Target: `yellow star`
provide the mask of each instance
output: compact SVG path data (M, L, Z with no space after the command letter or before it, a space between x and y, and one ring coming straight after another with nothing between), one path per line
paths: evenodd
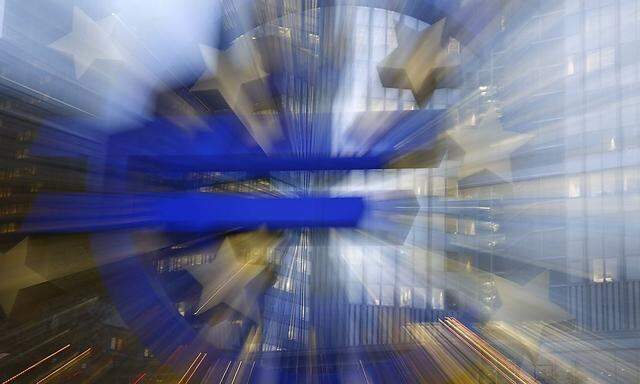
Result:
M394 50L377 66L379 75L384 87L392 88L411 89L416 101L422 105L427 101L434 91L438 83L452 66L458 65L455 58L442 48L442 38L446 19L442 19L421 32L408 27L401 22L396 28L398 47Z
M201 44L200 51L206 66L207 70L190 90L195 91L205 91L216 90L220 92L229 106L233 109L243 109L247 107L245 103L249 100L249 96L242 89L243 84L262 79L267 76L265 72L259 55L250 39L243 37L237 40L229 49L223 51Z
M545 271L523 286L495 276L496 289L501 302L501 307L491 315L491 320L482 327L486 333L534 363L540 354L540 346L543 336L543 331L547 325L572 319L571 315L562 308L549 300L549 272Z
M458 171L458 177L463 178L485 170L489 171L506 181L511 181L511 164L510 159L511 153L533 138L533 134L521 134L503 130L496 109L491 109L477 127L464 127L460 126L445 132L464 152L462 162Z
M571 317L563 308L553 303L549 299L549 272L547 271L542 273L523 286L497 276L494 276L497 291L501 304L500 308L492 315L491 319L497 321L515 322L524 321L541 321L552 322L569 320Z
M207 69L190 91L218 91L232 110L240 119L260 146L268 153L273 140L282 136L281 130L273 114L265 114L255 115L254 110L254 100L244 86L249 83L261 89L260 94L269 94L265 84L261 84L263 79L268 75L264 68L261 58L252 39L245 36L237 39L229 49L223 51L200 44L200 50Z
M114 30L117 20L115 16L109 16L97 22L92 19L77 7L74 7L73 14L73 24L71 33L64 36L49 45L50 47L59 51L73 56L76 78L78 79L83 76L92 64L97 60L124 60L122 55L110 37Z
M261 320L257 300L261 292L246 286L266 269L266 255L273 243L274 237L264 232L257 233L240 235L226 238L218 250L216 257L212 263L191 267L187 269L192 275L203 287L199 303L194 315L199 315L216 306L223 303L252 319L257 323ZM249 244L258 244L254 246Z
M29 249L29 239L25 238L13 248L3 255L0 255L0 304L5 314L9 315L14 305L17 294L22 289L48 281L44 277L34 271L25 265Z

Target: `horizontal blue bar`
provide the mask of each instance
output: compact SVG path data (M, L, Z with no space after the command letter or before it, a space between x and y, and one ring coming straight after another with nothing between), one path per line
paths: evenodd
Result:
M22 232L86 232L137 227L149 227L160 228L169 231L202 231L236 229L241 230L254 229L263 226L275 229L309 227L356 227L364 214L365 208L364 198L358 197L268 197L249 195L194 193L132 194L78 194L45 194L38 197L22 228Z

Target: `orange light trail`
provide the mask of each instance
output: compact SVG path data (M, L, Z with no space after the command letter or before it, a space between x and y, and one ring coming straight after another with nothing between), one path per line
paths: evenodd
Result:
M54 356L70 347L70 344L67 344L67 345L63 347L42 359L29 367L20 372L6 380L1 383L3 384L7 384L13 381L22 375L26 373L41 364Z
M189 382L195 373L199 368L202 363L206 357L208 353L204 353L201 358L200 360L194 368L189 376L184 382L186 384Z
M504 377L512 383L514 379L521 383L537 383L537 381L524 371L513 363L470 330L455 318L447 317L444 322L440 321L443 324L458 337L462 340L470 347L476 350L480 355L484 359L492 366L496 369L501 372Z
M219 383L219 384L223 383L226 377L228 371L232 363L232 361L229 361L225 370Z
M178 384L187 383L191 378L202 362L206 356L206 353L198 353L198 354L191 364L189 366L187 370L178 382ZM193 371L194 372L191 372L193 367L197 364L197 365ZM187 378L188 374L191 373L191 375Z
M146 375L146 373L142 373L133 383L134 384L139 384Z
M237 368L234 374L232 379L231 384L235 383L236 378L238 374L243 363L243 362L244 361L240 360Z
M80 354L73 358L63 365L52 372L48 375L38 381L36 384L39 384L44 382L58 373L70 366L76 363L81 359L83 358L91 352L92 348L91 347L86 350Z

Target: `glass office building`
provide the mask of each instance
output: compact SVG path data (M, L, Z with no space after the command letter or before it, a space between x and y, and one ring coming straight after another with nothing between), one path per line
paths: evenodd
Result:
M211 2L154 5L148 1L0 1L0 265L1 333L0 379L63 382L366 382L639 382L640 355L640 2L630 0L498 1L303 1ZM192 196L247 198L237 205L228 199L208 213ZM353 210L360 212L355 222L343 219Z

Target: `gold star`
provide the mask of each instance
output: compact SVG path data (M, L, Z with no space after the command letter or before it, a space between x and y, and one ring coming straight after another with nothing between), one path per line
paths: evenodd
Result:
M482 328L486 333L534 363L540 354L540 346L546 325L573 319L569 313L549 300L549 272L545 271L523 286L495 276L496 289L501 302L501 307L492 314L491 319Z
M569 320L570 316L564 309L549 300L549 272L547 271L540 274L523 286L497 276L494 276L497 291L501 304L500 308L492 315L491 319L497 321L515 322L524 321L541 321L552 322Z
M218 91L232 110L240 119L263 150L268 152L272 145L272 141L282 136L281 130L273 114L254 114L255 103L245 86L251 83L254 93L265 95L269 94L266 85L261 82L269 74L263 69L264 65L252 39L245 36L237 39L229 49L222 51L200 44L200 50L207 69L190 91Z
M229 49L223 51L201 44L200 49L207 70L190 90L195 91L205 91L216 90L220 92L229 106L233 109L238 108L243 109L249 97L242 89L243 84L262 79L267 76L259 56L250 39L242 37L238 39Z
M398 47L389 54L378 66L378 72L384 87L392 88L411 89L417 102L422 106L430 98L440 80L442 80L449 70L457 64L456 60L442 46L442 38L446 19L442 19L421 32L408 27L401 22L396 28Z
M115 60L120 61L124 58L110 37L114 30L117 20L115 16L111 15L97 22L92 19L77 7L74 7L72 32L50 44L49 47L73 56L76 78L78 79L83 76L92 64L97 60Z
M495 109L491 109L477 127L464 127L460 126L445 132L464 152L462 162L458 171L458 177L463 178L485 170L489 171L506 181L511 181L511 164L510 159L511 153L533 138L533 134L521 134L503 130L499 117Z
M5 314L9 315L14 305L17 294L21 289L33 286L48 281L44 277L34 271L30 268L26 266L29 244L29 239L25 238L13 248L3 255L0 255L0 304Z
M247 286L266 269L266 255L275 240L273 236L261 231L256 233L240 235L226 238L218 250L216 257L212 263L188 268L189 273L203 286L201 295L195 315L199 315L216 306L223 303L252 319L257 323L261 320L257 301L261 292ZM260 246L253 246L248 244L257 244Z

